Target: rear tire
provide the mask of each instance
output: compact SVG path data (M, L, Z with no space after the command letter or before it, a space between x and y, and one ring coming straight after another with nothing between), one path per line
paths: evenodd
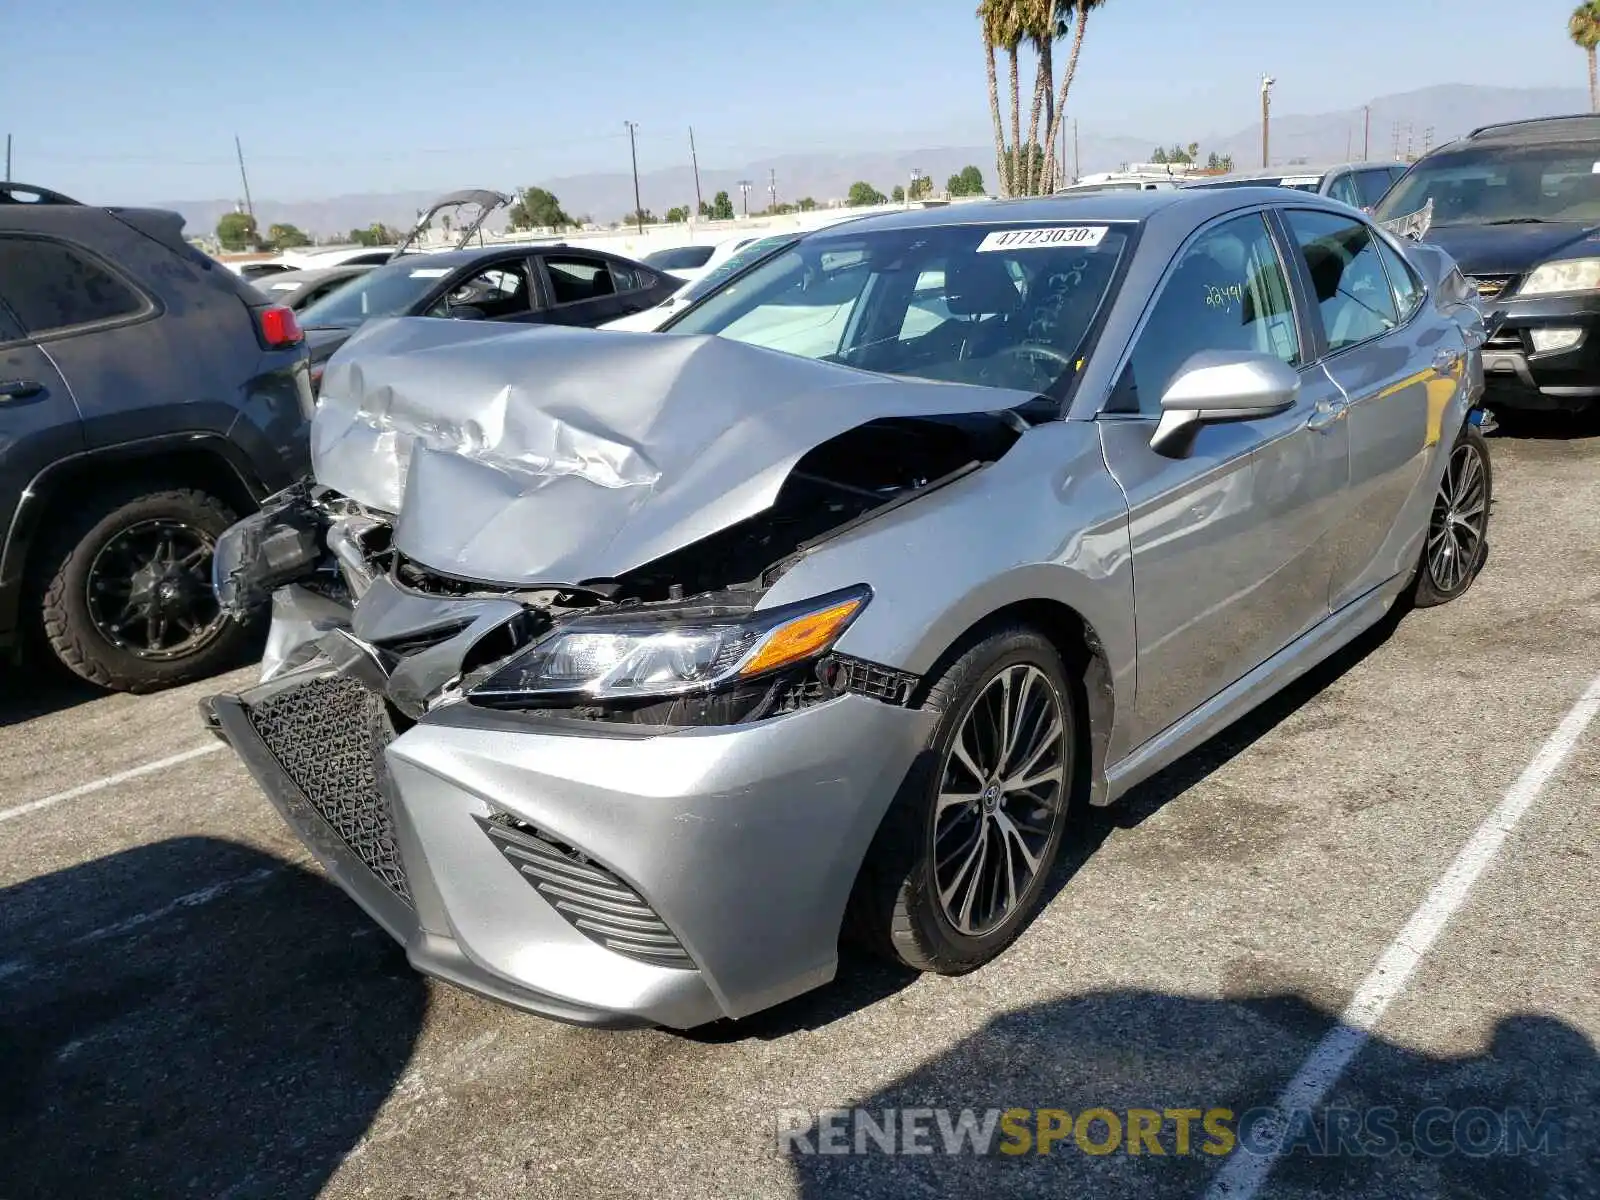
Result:
M1452 449L1436 495L1411 597L1416 608L1432 607L1459 598L1472 586L1488 554L1487 534L1492 502L1492 472L1488 443L1476 427L1467 424Z
M1019 936L1040 907L1047 880L1058 855L1072 799L1080 706L1054 644L1031 627L1014 623L990 633L966 650L936 679L920 707L941 714L928 743L890 806L868 851L851 898L846 934L873 953L917 970L957 975L993 960ZM1013 732L1008 754L996 727L1002 700Z
M102 492L54 518L54 532L34 558L44 646L63 667L84 680L109 690L143 693L205 677L240 662L251 641L251 630L221 616L210 593L210 556L216 540L236 519L234 512L218 498L192 488L151 492L138 487ZM126 615L149 607L155 619Z

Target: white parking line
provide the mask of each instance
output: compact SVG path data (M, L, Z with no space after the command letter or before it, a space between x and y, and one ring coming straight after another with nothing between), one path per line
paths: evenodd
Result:
M16 819L61 803L116 786L219 751L225 748L221 742L214 742L99 779L40 799L0 811L0 823Z
M1382 1015L1403 990L1422 959L1500 851L1508 835L1533 804L1600 711L1600 678L1596 678L1463 848L1377 962L1340 1017L1340 1023L1321 1040L1275 1102L1279 1114L1309 1109L1319 1103L1367 1041ZM1270 1175L1277 1158L1276 1150L1270 1154L1235 1153L1214 1177L1205 1200L1251 1200Z

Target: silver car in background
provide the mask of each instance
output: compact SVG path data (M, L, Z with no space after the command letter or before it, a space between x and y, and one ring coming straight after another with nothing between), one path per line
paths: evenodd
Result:
M1491 484L1486 443L1474 426L1483 326L1459 273L1439 250L1394 240L1345 206L1280 190L1220 189L1094 195L895 212L809 235L703 298L656 335L401 319L371 323L331 360L313 433L316 478L231 530L216 550L218 593L232 610L273 603L273 646L264 683L207 702L207 717L330 873L430 974L533 1012L593 1026L687 1026L754 1013L831 979L842 931L911 968L957 974L983 965L1023 931L1084 805L1107 805L1378 621L1398 600L1433 605L1465 592L1485 558Z

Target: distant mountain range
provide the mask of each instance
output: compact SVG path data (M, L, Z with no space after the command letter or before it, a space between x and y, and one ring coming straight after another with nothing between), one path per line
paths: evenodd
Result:
M1386 159L1440 145L1479 126L1499 121L1586 111L1588 98L1582 90L1567 88L1516 89L1464 84L1439 86L1372 99L1366 115L1361 108L1311 115L1273 114L1270 149L1273 162L1325 162L1362 157L1365 138L1370 157ZM854 180L865 180L887 193L897 184L908 184L914 169L932 177L937 187L967 164L975 162L992 188L995 156L992 145L958 145L864 153L784 155L731 168L705 167L700 172L701 194L707 200L725 189L740 206L739 180L752 181L751 208L767 207L769 181L775 177L780 202L808 196L822 202L843 197ZM404 228L438 194L465 186L494 186L506 191L536 183L556 193L567 212L608 223L631 209L632 177L621 171L538 180L440 180L436 190L336 196L319 200L280 201L262 198L255 206L261 227L283 221L320 235L334 235L378 221ZM1078 148L1080 171L1086 174L1148 159L1154 147L1194 137L1195 131L1179 130L1139 137L1083 137ZM644 207L660 216L675 205L694 205L693 172L686 166L642 173L639 184ZM1260 163L1260 124L1200 141L1201 154L1230 154L1240 168ZM221 215L234 209L234 200L170 201L159 206L182 212L192 233L210 232Z

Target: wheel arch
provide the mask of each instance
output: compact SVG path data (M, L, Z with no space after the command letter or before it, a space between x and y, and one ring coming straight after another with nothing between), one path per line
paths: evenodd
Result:
M14 635L20 623L20 607L34 567L33 557L41 532L64 504L77 504L112 485L120 488L146 480L153 491L174 488L195 488L212 494L242 515L255 510L266 489L237 448L218 434L175 434L86 451L60 459L37 474L24 491L0 551L0 640Z

